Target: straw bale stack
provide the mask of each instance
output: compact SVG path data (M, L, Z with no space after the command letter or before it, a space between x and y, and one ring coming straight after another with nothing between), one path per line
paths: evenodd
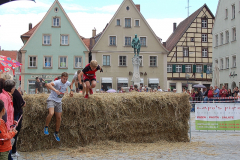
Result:
M189 94L165 93L161 92L151 93L144 93L132 92L130 93L101 93L91 95L89 99L84 99L82 94L75 94L74 97L64 96L63 101L63 111L62 122L60 130L60 137L62 141L58 142L54 139L53 134L55 130L55 116L50 123L49 129L50 135L47 136L43 134L43 129L45 125L45 120L48 113L46 106L47 94L31 95L24 96L27 105L24 109L22 130L21 130L18 142L19 151L32 151L39 150L62 147L67 147L84 146L94 142L108 140L113 140L117 142L134 142L138 143L151 142L155 142L160 140L164 140L178 142L185 142L189 141L188 134L189 127L188 122L190 114Z

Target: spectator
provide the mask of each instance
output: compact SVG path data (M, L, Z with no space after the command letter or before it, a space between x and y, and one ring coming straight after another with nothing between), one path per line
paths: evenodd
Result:
M134 85L134 91L140 92L139 91L138 86L136 85Z
M156 91L162 92L162 90L160 86L158 86L158 90Z
M213 92L214 94L213 86L210 86L210 89L208 91L208 96L207 94L208 98L208 101L212 101L213 95L214 97Z
M142 91L142 86L141 84L139 91L142 92L143 90Z
M119 93L123 93L123 88L122 86L119 92Z
M208 93L209 89L205 88L203 88L203 101L208 101Z
M145 92L148 92L148 88L146 84L145 87L147 91Z
M227 97L232 97L233 95L230 88L229 90L228 88L228 92Z
M182 90L182 93L186 93L186 89L184 87Z
M192 101L195 101L195 92L194 87L193 89L192 87L191 94Z
M172 89L168 88L168 92L171 92L171 90Z
M24 91L24 95L28 94L27 93L25 89Z
M227 89L226 91L224 84L222 87L222 88L219 93L220 97L227 97L228 93Z
M177 89L173 89L173 92L176 93L177 91Z
M153 92L157 92L157 88L154 88Z
M234 93L234 97L237 97L239 92L239 91L238 87L235 87Z
M214 97L219 97L219 92L220 92L217 86L215 86L214 93L213 92Z
M43 79L40 80L37 76L36 78L35 87L35 94L42 93L43 91L43 85L42 81Z
M190 96L190 90L187 90L187 92Z
M104 88L102 84L101 88L101 92L104 91Z
M153 89L151 87L150 92L153 92Z
M129 91L130 92L134 90L133 85L131 85Z
M195 96L198 102L199 101L203 101L203 93L201 92L201 88L198 88L196 93Z
M144 88L144 92L147 92L147 88Z

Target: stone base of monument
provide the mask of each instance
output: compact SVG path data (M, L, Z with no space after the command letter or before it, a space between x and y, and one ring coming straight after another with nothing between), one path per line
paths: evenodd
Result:
M140 76L139 67L140 65L142 60L138 57L140 56L135 56L132 58L133 70L133 76L131 81L135 84L133 85L137 85L139 89L140 85Z

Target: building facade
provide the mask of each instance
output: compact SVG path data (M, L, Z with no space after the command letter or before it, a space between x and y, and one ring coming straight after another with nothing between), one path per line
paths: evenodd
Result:
M214 69L213 76L213 84L219 86L225 85L227 88L232 89L240 85L240 71L236 68L240 68L240 64L238 60L240 60L239 51L240 39L238 35L240 35L240 0L228 0L230 1L219 0L218 5L216 16L216 19L213 30L213 65Z
M85 40L86 44L89 39L85 39L79 35L77 31L71 21L62 7L58 0L55 1L50 8L42 20L34 27L29 26L29 31L22 35L21 38L24 44L20 51L19 57L21 57L21 62L23 65L21 69L21 88L27 92L31 94L35 93L35 77L43 77L46 81L51 82L55 78L61 75L62 72L66 72L69 73L69 78L71 81L73 74L79 69L81 69L87 64L84 62L88 61L88 56L89 50L84 42ZM45 87L45 93L47 90Z
M178 93L182 92L182 88L186 88L191 89L193 85L198 84L202 84L206 86L210 86L212 79L212 30L215 18L205 3L202 7L201 7L187 18L181 22L177 27L175 22L173 28L173 32L168 39L164 44L169 51L167 59L167 79L168 77L167 87L171 89L177 89Z
M140 68L141 85L150 87L156 89L159 84L163 89L167 89L167 54L168 52L164 46L163 46L159 37L157 37L143 16L140 11L140 5L135 5L132 0L124 0L105 29L101 33L97 35L92 38L91 44L94 44L91 53L92 59L96 59L102 67L104 72L102 73L97 72L97 82L96 89L101 89L103 85L104 90L111 88L118 90L122 87L128 87L133 84L132 79L133 70L132 59L134 55L133 49L131 45L132 40L136 33L141 43L140 59L141 57L142 61Z

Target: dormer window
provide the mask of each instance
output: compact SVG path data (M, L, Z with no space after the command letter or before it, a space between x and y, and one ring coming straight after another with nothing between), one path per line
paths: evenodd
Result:
M52 24L53 27L60 27L60 17L53 17Z

